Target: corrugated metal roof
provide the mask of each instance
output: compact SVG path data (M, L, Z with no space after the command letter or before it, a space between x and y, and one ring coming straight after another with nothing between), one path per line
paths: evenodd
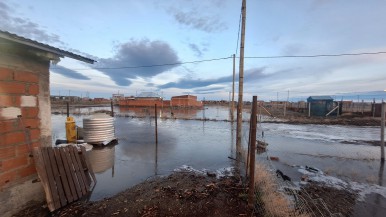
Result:
M92 64L97 61L92 59L63 50L49 45L45 44L26 38L13 34L9 32L0 30L0 38L1 38L18 43L28 46L32 47L45 51L55 54L61 57L66 57L64 56L71 58L88 63Z
M332 100L334 99L330 96L311 96L306 99L308 100Z

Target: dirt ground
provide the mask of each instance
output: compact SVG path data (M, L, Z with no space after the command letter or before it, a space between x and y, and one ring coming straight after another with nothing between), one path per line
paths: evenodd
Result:
M169 176L156 178L146 181L124 191L110 198L105 198L104 200L93 202L82 201L73 203L52 213L50 213L47 207L43 203L39 204L32 204L27 208L13 216L20 217L28 216L43 217L49 216L56 217L100 216L137 216L146 217L179 216L216 216L220 217L249 216L260 216L247 207L247 195L246 188L242 185L240 180L234 177L227 177L219 179L190 172L176 172ZM308 213L301 212L302 216L328 216L339 213L343 216L351 216L355 205L357 196L355 192L351 192L346 190L341 190L313 183L309 183L298 192L298 206ZM294 213L289 213L284 216L294 216Z
M300 190L298 197L302 199L306 204L309 209L308 212L310 216L330 216L334 214L338 216L352 216L357 197L356 193L348 190L342 189L338 189L322 185L315 183L310 183Z
M189 172L177 172L167 177L157 178L144 182L133 187L110 198L95 202L75 202L57 211L51 213L41 204L35 204L19 212L16 216L75 216L140 216L144 217L157 216L244 216L253 216L248 208L246 198L246 190L241 184L240 180L234 177L229 177L218 179Z

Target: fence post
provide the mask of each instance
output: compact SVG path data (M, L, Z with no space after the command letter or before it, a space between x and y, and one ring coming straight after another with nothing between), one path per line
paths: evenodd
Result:
M311 115L311 103L308 103L308 117L312 116Z
M254 205L254 188L255 164L256 143L256 134L257 122L256 118L257 110L257 96L253 96L253 102L251 120L251 126L250 133L251 131L250 148L250 157L249 170L250 168L249 177L249 183L248 206L252 208Z
M381 162L384 162L385 161L384 144L384 138L385 122L385 104L383 100L382 99L381 110Z
M113 104L113 100L111 100L111 117L114 117L114 111Z
M155 142L157 147L158 143L158 131L157 126L158 128L157 123L157 104L155 104Z
M67 100L66 105L67 118L68 116L69 118L69 103Z

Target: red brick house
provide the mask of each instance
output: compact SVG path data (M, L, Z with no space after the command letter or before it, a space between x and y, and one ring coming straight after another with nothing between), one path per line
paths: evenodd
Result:
M43 201L45 195L43 189L38 181L33 158L31 154L32 147L47 146L52 146L51 131L50 85L49 83L50 77L49 68L51 62L57 63L62 58L67 57L88 63L94 63L94 60L41 43L6 32L0 30L0 205L0 216L10 216L32 200Z

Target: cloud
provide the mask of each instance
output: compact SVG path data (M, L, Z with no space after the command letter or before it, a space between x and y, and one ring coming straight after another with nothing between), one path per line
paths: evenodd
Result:
M0 29L14 33L24 37L36 40L40 42L49 43L56 43L64 45L59 36L55 34L50 34L46 32L43 28L36 23L33 22L28 19L17 17L13 15L14 11L4 2L0 2Z
M157 87L161 89L170 88L192 89L194 88L207 87L216 84L229 83L233 81L233 75L228 75L230 76L225 76L217 78L211 79L194 79L184 78L179 80L175 82L171 82L161 85ZM267 77L267 75L263 73L266 68L264 67L260 67L262 68L255 68L247 70L244 73L244 80L246 83L250 82ZM238 79L238 76L236 76L236 80L235 83Z
M194 52L197 57L201 57L203 53L197 45L193 43L190 43L189 45L190 49Z
M201 11L196 9L191 9L190 11L186 12L182 11L178 9L173 8L168 10L173 16L173 17L179 24L183 25L199 30L210 33L217 32L221 32L227 29L228 28L226 23L220 20L220 16L212 15L205 15L199 12Z
M162 41L151 41L147 39L140 40L132 40L126 43L120 44L116 46L116 54L111 58L106 58L98 59L98 63L94 66L110 77L118 86L129 86L131 83L130 79L134 79L138 77L149 78L169 70L179 65L170 65L149 67L129 68L127 66L144 66L161 65L167 63L178 63L180 62L176 52L172 49L170 45ZM116 68L114 69L107 69L109 68Z
M50 70L58 74L60 74L66 77L81 80L90 80L90 78L82 74L67 68L66 68L62 66L57 65L51 68L50 69Z

